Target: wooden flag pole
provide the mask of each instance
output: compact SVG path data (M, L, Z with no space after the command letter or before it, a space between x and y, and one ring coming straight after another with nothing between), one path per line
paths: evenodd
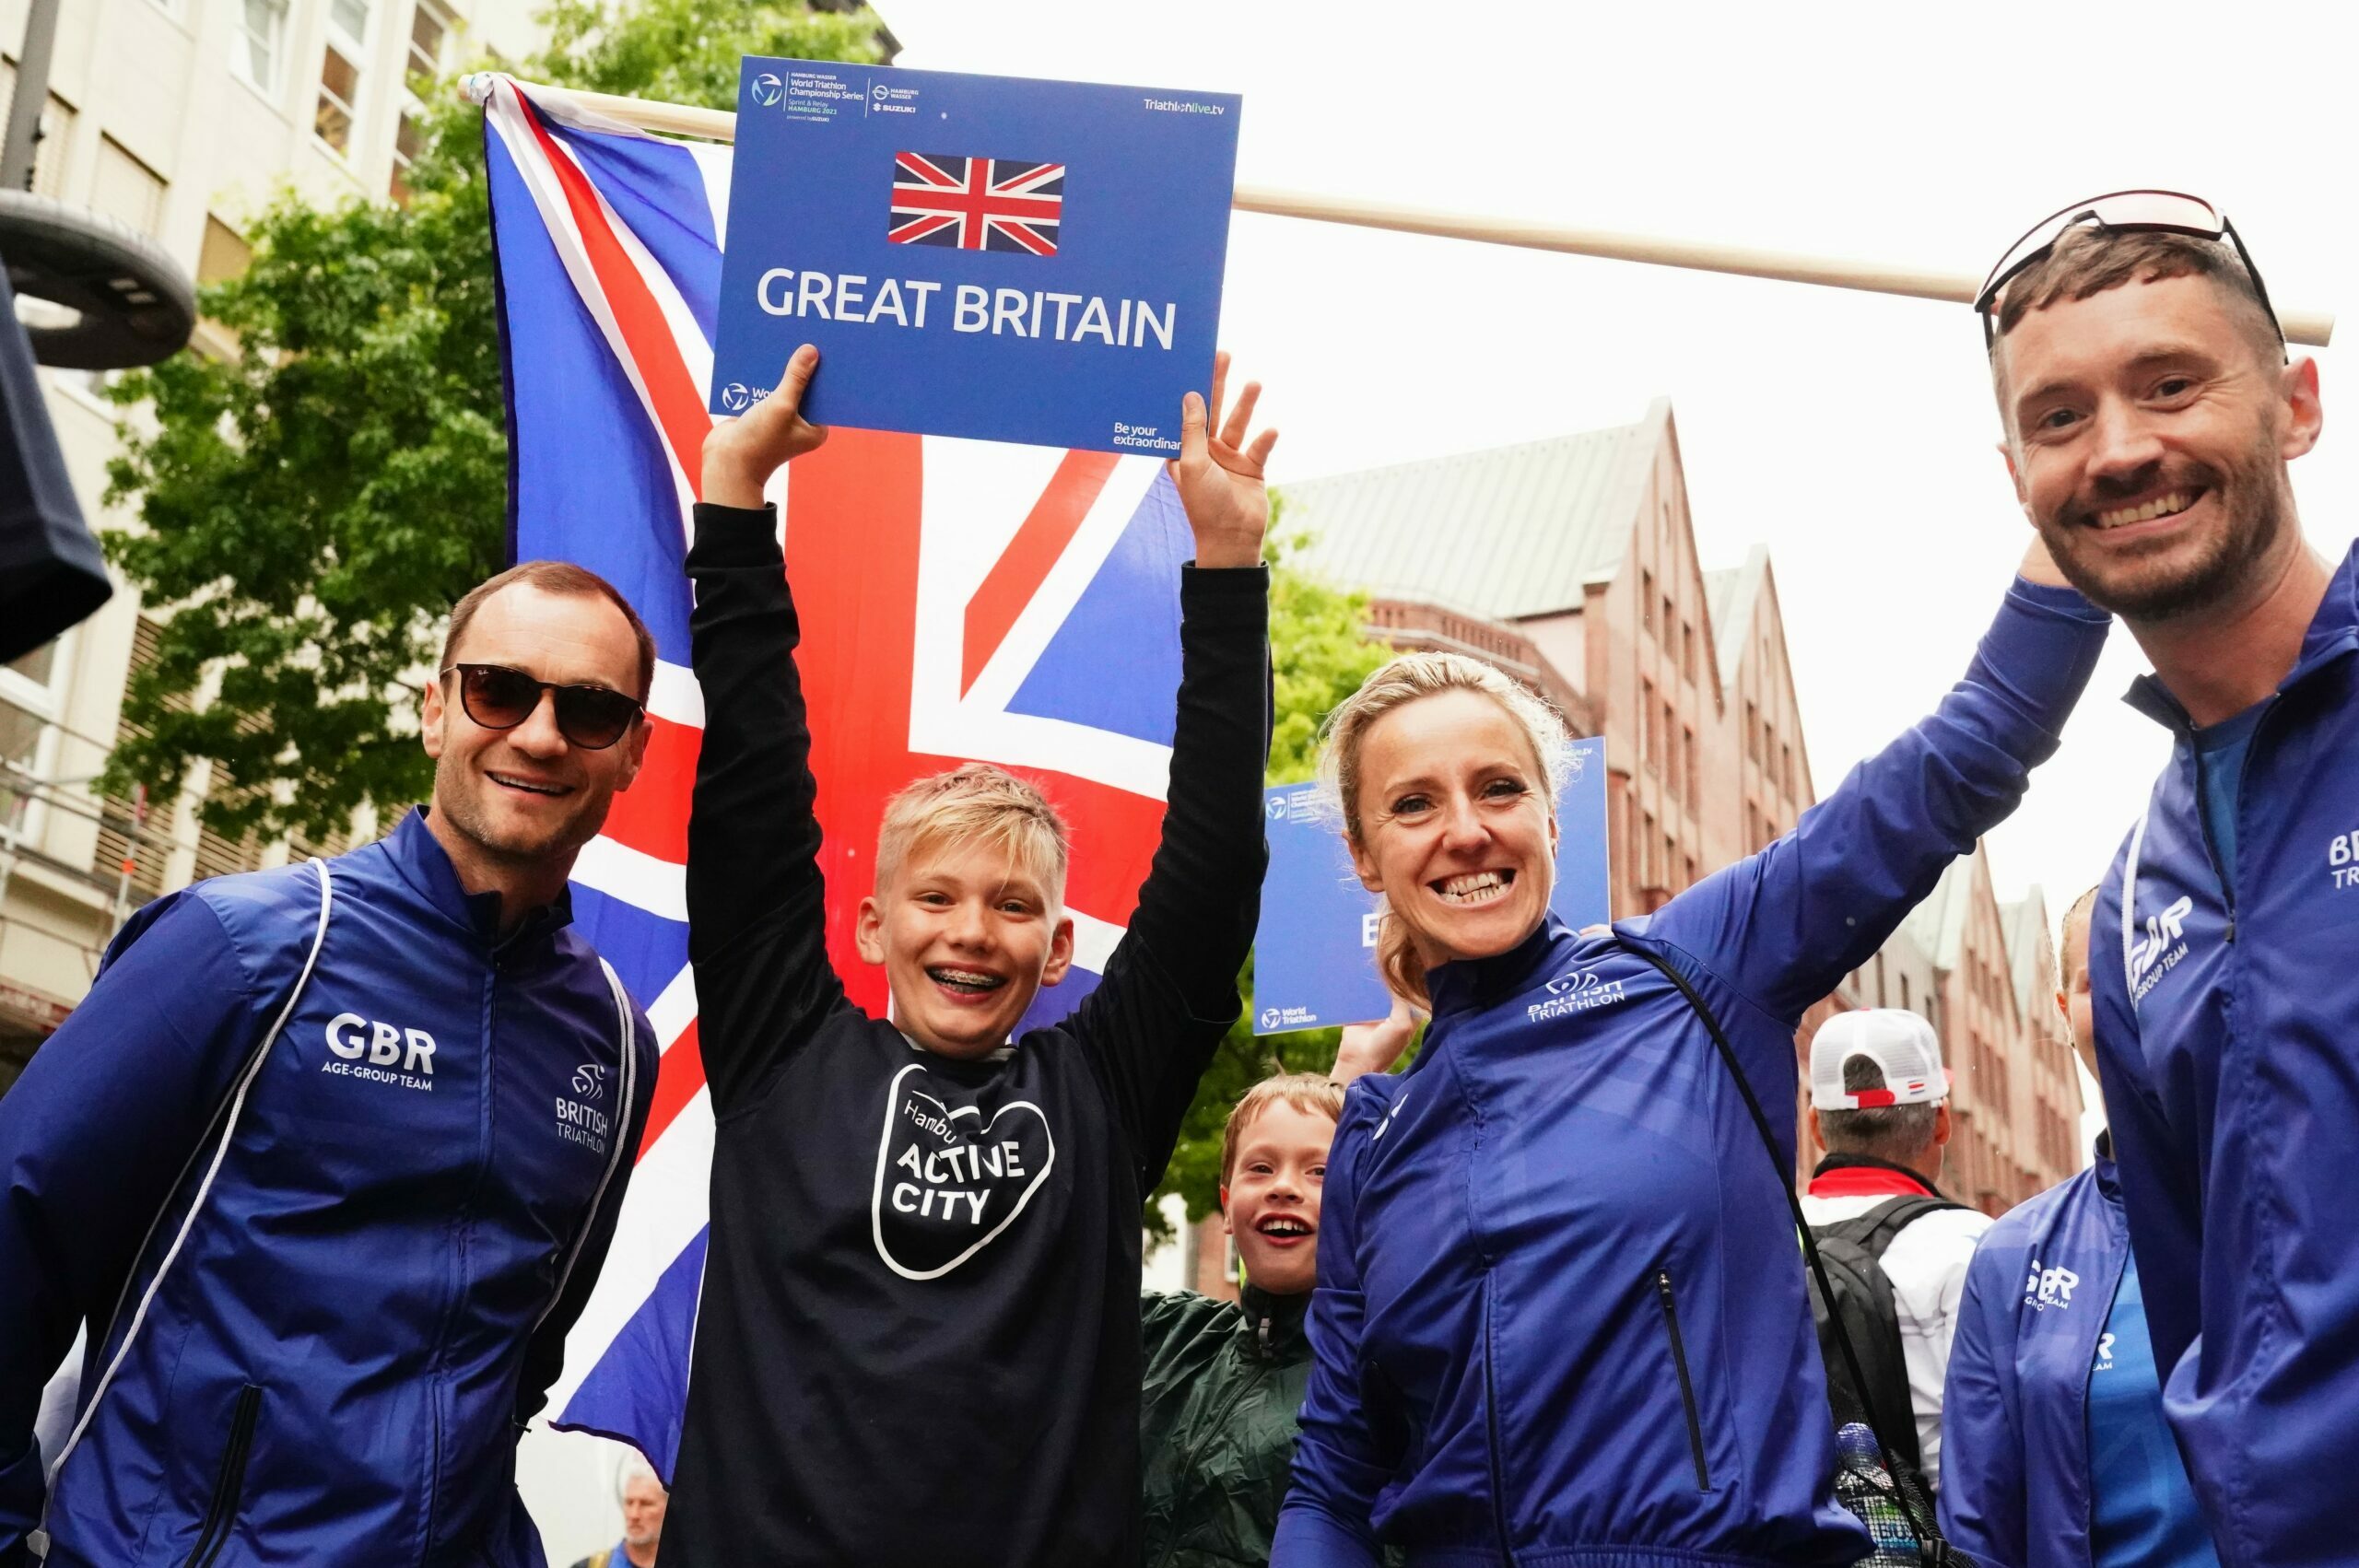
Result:
M1464 213L1259 186L1238 186L1233 194L1236 210L1609 259L1970 304L1980 287L1980 275L1832 257L1593 229L1509 216ZM647 131L734 143L736 116L733 112L526 84L540 93L562 94L584 111ZM2322 347L2330 343L2335 319L2330 311L2283 310L2279 318L2289 343Z

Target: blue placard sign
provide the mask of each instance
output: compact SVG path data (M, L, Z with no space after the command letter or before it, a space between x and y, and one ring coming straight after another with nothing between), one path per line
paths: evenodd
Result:
M1317 785L1273 786L1265 790L1265 829L1269 851L1254 961L1254 1032L1262 1035L1379 1019L1388 1012L1391 1001L1376 970L1375 954L1380 900L1362 887L1353 869L1333 812ZM1552 908L1558 918L1577 929L1610 919L1605 742L1591 737L1570 743L1567 783L1558 802L1559 841Z
M713 412L737 415L767 393L795 345L815 343L825 364L805 404L815 423L1164 456L1177 455L1181 394L1208 388L1216 337L1241 99L1227 95L751 57L743 65L710 397Z

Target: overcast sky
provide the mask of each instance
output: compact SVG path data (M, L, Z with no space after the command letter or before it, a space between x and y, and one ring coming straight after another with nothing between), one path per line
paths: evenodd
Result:
M2359 219L2350 200L2359 98L2348 90L2359 26L2338 6L1471 5L1324 1L878 0L911 65L1244 93L1238 180L1625 229L1980 271L2025 227L2075 198L2155 184L2206 194L2233 217L2281 305L2359 313ZM1659 394L1672 399L1704 562L1735 566L1754 540L1769 544L1821 793L1956 679L2027 538L2002 466L1978 327L1966 308L1239 215L1231 235L1222 338L1268 387L1278 482L1631 421ZM2143 661L2119 631L2059 755L1990 847L2001 896L2045 883L2053 911L2102 872L2167 749L2161 731L2115 700ZM2320 351L2328 435L2293 471L2307 533L2336 560L2359 529L2359 434L2341 427L2337 351Z

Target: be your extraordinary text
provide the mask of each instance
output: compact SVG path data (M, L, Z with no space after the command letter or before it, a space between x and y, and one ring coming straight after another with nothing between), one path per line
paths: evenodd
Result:
M950 293L948 319L952 330L1078 343L1095 341L1108 346L1173 348L1177 302L1167 302L1158 309L1147 302L1053 291L959 285ZM884 278L871 290L867 275L771 268L761 275L757 284L757 301L764 313L783 317L813 316L837 322L923 329L944 316L929 308L945 286L934 280Z

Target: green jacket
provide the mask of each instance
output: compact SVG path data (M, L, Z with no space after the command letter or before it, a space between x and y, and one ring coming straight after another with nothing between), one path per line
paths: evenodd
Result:
M1241 1305L1188 1293L1142 1295L1144 1372L1141 1418L1145 1568L1260 1568L1269 1561L1278 1512L1288 1484L1299 1410L1311 1365L1302 1322L1309 1296L1277 1297L1247 1285Z

